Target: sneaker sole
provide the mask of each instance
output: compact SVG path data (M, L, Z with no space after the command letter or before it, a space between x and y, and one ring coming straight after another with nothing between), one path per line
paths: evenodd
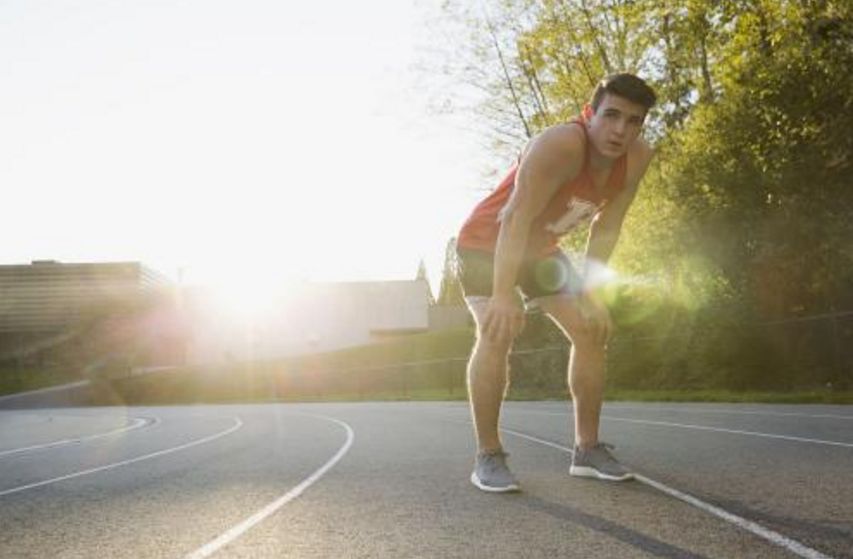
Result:
M521 490L517 484L512 484L501 487L489 486L482 483L476 473L471 473L470 482L481 490L488 492L497 493L516 492Z
M623 474L622 476L616 476L603 473L591 467L575 466L574 465L570 467L570 475L578 477L583 477L611 481L628 481L634 479L634 475L630 473Z

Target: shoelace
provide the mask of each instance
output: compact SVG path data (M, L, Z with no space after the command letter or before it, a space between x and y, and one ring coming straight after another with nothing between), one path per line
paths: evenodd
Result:
M493 451L491 452L482 453L481 456L484 460L484 465L488 470L492 472L499 468L501 465L505 465L505 461L509 454L502 451Z
M598 442L597 444L582 452L587 453L598 452L604 455L604 458L609 461L618 462L613 456L610 451L615 450L616 447L614 445L604 442Z

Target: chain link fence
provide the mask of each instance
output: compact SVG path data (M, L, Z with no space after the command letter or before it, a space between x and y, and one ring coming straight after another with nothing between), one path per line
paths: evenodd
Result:
M797 318L744 325L736 331L715 334L721 343L732 347L715 347L702 329L659 336L621 334L612 339L608 349L608 386L612 388L663 389L701 389L706 388L785 391L798 389L853 390L853 312L836 312ZM419 360L391 364L325 369L306 364L277 376L275 398L296 398L323 399L329 397L361 399L376 398L442 397L453 398L465 396L467 354L448 358ZM529 339L510 354L511 394L562 397L567 396L566 375L570 344L551 341L547 345L531 346L536 340Z

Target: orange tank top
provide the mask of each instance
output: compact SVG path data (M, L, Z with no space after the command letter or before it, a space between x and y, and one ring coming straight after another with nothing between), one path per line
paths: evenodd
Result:
M558 250L558 240L581 223L587 222L624 188L627 155L621 156L614 164L604 189L596 190L590 170L589 149L585 148L585 162L580 173L557 190L540 215L534 220L529 233L526 254L533 256L545 256ZM500 227L499 214L511 197L518 168L517 162L494 191L477 205L464 224L458 236L457 244L459 248L480 250L494 252ZM586 126L580 118L568 123L579 125L584 132L587 145Z

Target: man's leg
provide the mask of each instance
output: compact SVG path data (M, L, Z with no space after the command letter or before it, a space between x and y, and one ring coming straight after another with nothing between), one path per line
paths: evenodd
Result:
M581 313L574 296L561 294L537 299L537 304L560 328L572 343L568 372L568 381L574 405L575 454L572 467L572 474L611 480L630 480L633 476L610 455L606 446L599 442L599 427L603 396L606 359L606 344Z
M488 340L481 332L482 320L488 299L469 301L469 307L475 320L477 331L476 339L467 368L467 379L470 405L475 427L478 446L478 452L496 451L502 449L498 428L501 407L508 383L508 356L510 344L499 344Z
M572 343L568 372L568 382L574 403L575 425L575 444L582 448L589 448L598 444L599 423L603 396L606 348L589 329L586 319L582 316L574 298L566 295L557 295L537 300L539 307L556 323Z
M477 336L467 370L469 399L477 441L477 452L474 469L471 475L471 482L482 490L492 492L518 491L519 484L508 468L498 430L500 411L508 383L508 355L511 343L497 344L488 340L481 332L482 319L488 299L469 298L467 302L477 325Z

